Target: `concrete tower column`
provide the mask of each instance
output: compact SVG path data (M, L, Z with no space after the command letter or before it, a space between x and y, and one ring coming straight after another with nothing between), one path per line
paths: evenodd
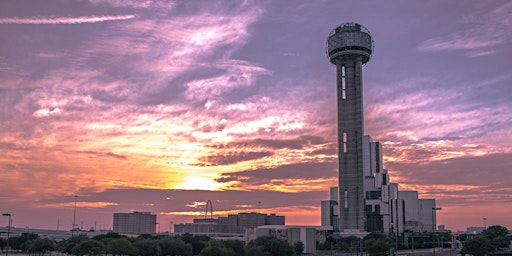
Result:
M336 67L338 122L339 195L340 219L340 232L365 231L363 156L363 138L364 134L362 69L362 65L370 59L373 48L373 41L368 30L357 23L345 23L332 31L328 38L327 45L327 54L330 60Z
M340 210L340 230L364 230L364 196L363 192L362 143L364 132L363 124L362 83L362 67L361 57L357 57L349 61L339 62L336 64L337 68L337 85L338 107L338 136L339 148L338 152L339 166Z

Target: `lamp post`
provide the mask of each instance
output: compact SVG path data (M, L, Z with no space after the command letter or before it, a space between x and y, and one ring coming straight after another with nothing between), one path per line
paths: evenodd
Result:
M8 222L7 240L6 245L6 251L5 255L8 256L9 240L10 231L11 221L11 214L9 213L3 213L2 216L7 216L9 217Z
M74 230L76 226L76 213L77 197L79 196L75 195L74 198L74 209L73 220L72 229Z
M433 256L435 256L435 236L434 238L436 223L436 210L442 210L442 208L438 208L434 207L432 209L432 229L433 227L432 234L432 240Z

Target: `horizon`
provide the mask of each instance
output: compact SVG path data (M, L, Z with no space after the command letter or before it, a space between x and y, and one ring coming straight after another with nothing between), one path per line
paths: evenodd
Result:
M375 44L371 60L363 67L364 132L383 144L383 166L401 190L416 190L422 199L435 198L438 207L437 224L454 231L474 227L500 225L512 230L512 188L507 178L512 168L512 50L509 46L512 41L512 1L486 1L374 2L298 1L291 7L287 1L201 1L196 4L178 1L42 1L24 0L0 3L0 156L0 213L11 213L14 226L41 228L58 227L71 229L73 222L74 196L78 194L76 222L85 226L112 226L113 212L147 211L156 214L162 230L203 215L206 202L212 200L214 215L251 211L285 216L287 225L320 225L320 201L329 199L329 187L337 185L336 70L324 53L329 31L346 22L356 22L369 29ZM8 223L3 216L0 226Z

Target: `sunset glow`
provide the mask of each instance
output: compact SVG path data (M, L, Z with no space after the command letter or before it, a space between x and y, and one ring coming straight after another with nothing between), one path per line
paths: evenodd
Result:
M512 227L511 211L505 205L512 205L512 187L508 181L512 167L512 19L512 3L507 1L452 1L446 8L445 1L373 3L326 1L298 1L292 5L285 1L200 1L192 5L186 1L119 1L101 0L79 1L26 1L0 2L0 183L2 211L11 213L16 226L40 228L71 228L75 195L77 200L77 219L92 227L96 221L110 228L114 212L144 211L157 214L159 223L182 223L203 216L207 200L211 200L215 217L242 212L274 213L286 216L286 224L320 225L320 201L329 199L329 187L338 185L337 158L338 147L335 68L325 57L325 43L330 30L343 22L356 22L368 27L375 41L375 51L364 69L364 132L383 144L384 167L402 190L417 190L422 198L435 198L442 209L438 214L438 223L456 231L479 225L485 216L490 224Z

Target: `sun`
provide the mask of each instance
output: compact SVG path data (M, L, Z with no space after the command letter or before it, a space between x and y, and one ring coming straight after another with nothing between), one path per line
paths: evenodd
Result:
M190 190L217 190L224 186L223 185L219 183L218 183L210 178L202 177L188 177L185 182L179 184L174 187L175 189Z

